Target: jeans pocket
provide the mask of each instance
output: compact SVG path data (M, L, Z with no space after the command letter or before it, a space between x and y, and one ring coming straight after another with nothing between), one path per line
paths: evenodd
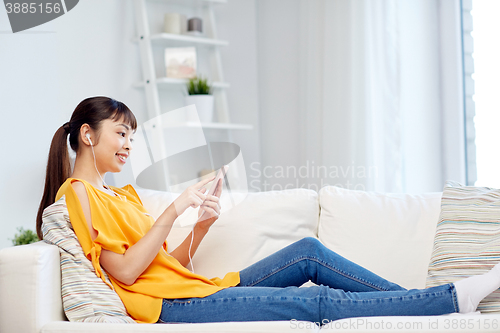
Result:
M190 299L163 299L162 307L159 319L158 319L157 323L161 323L164 324L168 323L172 324L179 323L184 323L182 322L178 322L169 320L169 313L173 306L176 305L180 305L192 303Z
M175 304L187 304L191 303L191 300L189 299L163 299L163 305L166 306L171 306Z
M170 306L174 304L173 303L172 301L174 300L167 299L163 299L163 302L162 307Z

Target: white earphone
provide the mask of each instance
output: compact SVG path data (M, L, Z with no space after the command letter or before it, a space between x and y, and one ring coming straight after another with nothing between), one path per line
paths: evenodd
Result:
M86 136L89 141L91 145L92 147L93 145L93 144L90 138L90 134L88 133L87 132Z

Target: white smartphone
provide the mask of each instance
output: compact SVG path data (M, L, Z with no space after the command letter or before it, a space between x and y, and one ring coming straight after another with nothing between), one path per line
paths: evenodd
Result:
M224 178L227 171L229 167L227 165L223 165L219 171L216 177L213 181L211 187L208 192L207 195L213 195L216 191L218 186L219 180Z
M206 210L198 219L191 215L196 212L196 217L198 214L198 210L188 207L187 211L186 209L187 214L182 216L178 224L182 227L193 225L197 223L197 221L201 221L204 214L206 214ZM219 171L216 177L212 182L211 186L206 195L212 195L216 192L219 180L224 178L229 166L223 165ZM222 187L222 181L220 185Z
M214 195L218 187L218 186L223 186L222 185L222 181L219 185L219 179L220 180L224 181L223 180L226 174L229 167L230 166L224 165L223 165L219 171L216 177L213 181L211 186L207 194L207 196L210 195ZM202 218L206 213L206 211L205 210L201 216L200 216L198 220L202 220Z

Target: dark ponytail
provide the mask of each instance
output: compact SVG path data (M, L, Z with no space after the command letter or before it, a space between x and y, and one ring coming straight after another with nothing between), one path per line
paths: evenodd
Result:
M46 171L45 184L44 191L36 219L36 229L39 240L43 238L41 230L42 218L43 211L45 208L53 203L59 188L70 175L71 169L67 144L67 139L68 133L65 128L67 125L65 124L57 130L52 140L50 148Z
M106 119L118 120L122 119L131 126L134 131L137 127L136 118L127 106L123 103L107 97L99 96L86 99L79 103L73 113L70 121L59 128L54 135L50 148L46 172L45 185L44 190L36 218L36 229L39 240L43 239L43 235L41 230L43 210L55 202L56 195L60 187L71 175L71 168L67 143L68 133L70 146L78 154L80 129L83 124L87 124L98 134L93 145L97 145L99 137L99 130L101 126L101 122Z

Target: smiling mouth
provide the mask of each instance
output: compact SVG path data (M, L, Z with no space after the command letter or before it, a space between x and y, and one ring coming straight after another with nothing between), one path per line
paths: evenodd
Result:
M127 157L119 154L116 154L119 159L122 163L126 163L126 161Z

